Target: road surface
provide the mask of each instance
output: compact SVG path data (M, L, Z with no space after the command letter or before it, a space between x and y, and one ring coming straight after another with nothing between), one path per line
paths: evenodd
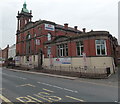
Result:
M0 76L2 76L2 88L0 88L0 91L2 91L2 94L0 94L1 98L3 102L12 102L11 104L16 102L20 102L20 104L24 103L25 102L31 102L36 104L38 102L50 102L48 103L55 102L114 102L118 101L118 87L116 86L109 85L105 84L101 84L89 82L81 81L77 79L78 80L74 80L59 78L42 75L26 73L20 72L12 71L8 69L1 69L0 67Z

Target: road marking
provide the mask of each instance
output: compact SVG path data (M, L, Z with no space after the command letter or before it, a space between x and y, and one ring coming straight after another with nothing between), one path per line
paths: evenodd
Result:
M47 102L56 102L62 100L63 99L57 96L51 96L49 93L46 92L40 92L36 94L33 94L33 96L30 96L30 95L24 96L24 97L19 97L15 99L20 101L20 102L27 103L27 102L35 102L36 104L39 104L37 102L43 102L43 101L46 102L47 101ZM47 103L44 103L47 104ZM34 97L33 97L34 96ZM40 100L39 99L40 99ZM44 100L45 100L45 101ZM35 101L36 101L36 102Z
M64 89L64 88L57 86L53 85L52 87L54 87L60 89Z
M24 87L25 86L36 87L35 85L29 84L22 84L24 85L19 85L15 87Z
M49 93L45 92L39 92L38 94L43 96L47 95L51 95Z
M41 102L42 102L42 101L35 98L31 96L28 95L26 96L36 101Z
M38 82L36 83L38 83L49 86L53 86L51 85L46 83Z
M27 97L19 97L15 99L19 100L19 101L24 103L29 102L36 102L31 99Z
M69 89L64 88L64 90L72 92L78 93L78 91L74 91Z
M1 99L5 102L9 104L13 104L10 100L0 94L0 99Z
M44 91L45 89L45 91L53 93L54 91L43 88Z
M40 84L41 84L52 87L56 88L67 91L75 93L78 93L78 91L70 90L72 89L63 88L58 86L45 83L41 82L36 82Z
M52 102L52 101L45 98L39 95L35 94L33 95L44 100L49 101L47 102Z
M20 76L11 75L4 73L1 74L11 77L17 78L25 80L28 78L18 77Z
M48 100L51 100L55 102L58 101L59 101L63 98L61 98L57 96L50 96L50 94L45 92L40 92L36 95L39 95L43 97L48 98Z
M55 102L62 100L63 99L57 96L50 96L47 98Z
M81 102L86 102L84 100L73 97L69 96L65 96L65 97L73 99Z

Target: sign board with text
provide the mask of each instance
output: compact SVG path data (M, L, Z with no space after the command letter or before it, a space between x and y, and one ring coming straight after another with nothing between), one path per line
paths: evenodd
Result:
M54 63L59 64L71 64L71 58L54 58Z
M55 29L54 25L49 24L45 24L45 30L55 31Z
M20 56L16 56L15 59L15 61L20 61Z

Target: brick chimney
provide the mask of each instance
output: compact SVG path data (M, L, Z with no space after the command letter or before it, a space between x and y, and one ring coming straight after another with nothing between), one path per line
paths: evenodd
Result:
M6 48L9 48L9 44L8 44Z
M74 26L74 29L77 30L78 26Z
M65 23L64 26L64 28L68 28L68 23Z
M86 33L86 28L83 28L83 33Z

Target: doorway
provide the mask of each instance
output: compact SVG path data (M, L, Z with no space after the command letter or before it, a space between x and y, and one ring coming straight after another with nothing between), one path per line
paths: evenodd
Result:
M38 69L41 70L42 69L43 59L43 50L42 52L41 48L38 54Z

